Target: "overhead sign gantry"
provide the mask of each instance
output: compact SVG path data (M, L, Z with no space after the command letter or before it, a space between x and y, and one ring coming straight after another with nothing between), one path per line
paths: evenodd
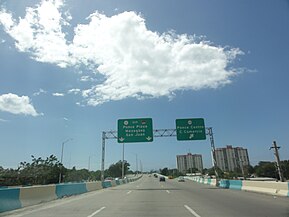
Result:
M211 144L211 152L212 156L213 166L215 170L216 177L218 180L218 175L216 167L216 163L215 148L212 127L205 127L204 119L202 118L176 119L176 129L153 129L153 123L151 118L140 118L136 119L119 119L117 125L118 131L102 131L102 150L101 173L101 180L104 180L104 173L105 151L105 139L117 139L118 143L123 143L148 142L152 142L154 139L154 137L177 137L177 141L198 140L205 140L207 135L209 135Z

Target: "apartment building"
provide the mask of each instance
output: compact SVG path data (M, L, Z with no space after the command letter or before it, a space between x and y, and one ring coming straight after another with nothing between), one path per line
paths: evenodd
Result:
M177 167L179 172L186 173L191 169L195 168L199 171L201 172L203 169L202 155L198 154L193 154L189 153L185 155L178 155L176 156L177 160Z
M246 166L250 165L249 159L248 152L246 148L238 147L233 147L229 145L224 148L217 148L215 152L217 165L221 170L229 172L230 171L243 170Z

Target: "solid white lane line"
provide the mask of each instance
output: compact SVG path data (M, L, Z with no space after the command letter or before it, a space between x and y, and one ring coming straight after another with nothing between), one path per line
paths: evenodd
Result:
M165 191L169 194L171 192L168 190Z
M127 194L129 194L133 191L128 191Z
M192 214L196 217L202 217L199 215L192 209L188 206L186 205L183 206Z
M100 212L107 207L103 207L101 208L90 215L86 217L92 217L99 213Z

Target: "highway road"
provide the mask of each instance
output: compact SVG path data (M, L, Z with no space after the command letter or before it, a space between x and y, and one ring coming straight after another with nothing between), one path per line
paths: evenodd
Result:
M210 186L189 181L183 182L177 182L177 180L168 180L165 182L159 182L159 179L146 175L136 182L84 194L21 209L0 215L0 216L21 217L171 217L256 217L260 216L265 217L289 216L289 198L283 197L278 197L256 193L225 189L220 189Z

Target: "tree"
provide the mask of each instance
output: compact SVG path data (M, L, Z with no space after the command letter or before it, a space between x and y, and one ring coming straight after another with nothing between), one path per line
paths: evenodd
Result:
M117 163L110 165L110 167L105 171L106 175L106 177L121 177L122 175L122 162L120 159ZM126 161L124 161L124 173L128 175L129 169L130 164Z
M289 179L289 160L283 160L285 161L281 161L280 165L281 163L281 170L282 168L284 178Z
M57 159L57 157L53 155L51 155L44 160L40 157L36 159L32 154L32 163L22 162L21 161L20 165L17 170L19 174L19 182L23 185L47 184L57 183L60 170L61 164Z
M267 177L276 178L278 177L276 169L275 163L272 162L260 161L257 166L254 167L255 172L258 177Z
M165 175L163 176L168 176L169 175L169 171L167 167L166 168L160 169L160 174Z

